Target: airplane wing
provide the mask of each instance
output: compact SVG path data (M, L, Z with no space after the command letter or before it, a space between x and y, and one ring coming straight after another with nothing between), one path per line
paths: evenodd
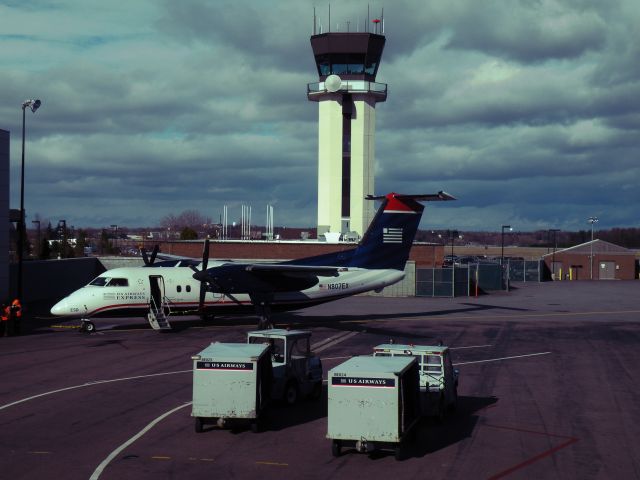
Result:
M321 276L336 276L341 267L334 267L299 265L277 264L252 264L245 267L245 271L258 273L262 272L275 273L297 273Z

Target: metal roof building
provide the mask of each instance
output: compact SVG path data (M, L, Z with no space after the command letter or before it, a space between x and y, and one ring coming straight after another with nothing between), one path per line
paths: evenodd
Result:
M598 239L591 241L544 255L543 258L547 267L551 273L553 279L560 280L631 280L637 278L635 251Z

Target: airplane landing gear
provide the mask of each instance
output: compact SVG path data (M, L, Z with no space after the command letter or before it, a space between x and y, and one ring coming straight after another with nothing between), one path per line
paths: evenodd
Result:
M255 304L256 312L259 319L258 325L258 329L261 330L270 329L274 328L273 324L271 320L271 313L270 308L268 303L262 302L259 304Z
M81 321L80 332L91 333L95 332L96 328L94 324L94 323L87 319L82 319Z

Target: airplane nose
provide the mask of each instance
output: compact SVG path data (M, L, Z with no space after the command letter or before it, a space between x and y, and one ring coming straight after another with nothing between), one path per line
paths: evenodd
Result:
M67 309L67 304L66 300L61 300L61 301L57 303L51 308L50 313L53 315L60 316L65 314Z

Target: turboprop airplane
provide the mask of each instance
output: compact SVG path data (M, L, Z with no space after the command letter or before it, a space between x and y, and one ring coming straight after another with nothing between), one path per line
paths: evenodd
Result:
M272 327L270 312L295 310L370 291L378 291L403 279L405 266L424 208L420 201L441 201L456 200L450 195L442 191L435 194L409 195L390 193L384 196L367 196L367 200L383 200L374 218L356 248L343 251L277 263L209 261L209 241L205 241L202 261L191 260L177 260L154 263L157 248L150 259L144 254L145 266L108 270L52 307L51 314L63 317L82 318L82 330L91 332L96 329L92 319L99 318L146 316L153 329L170 329L168 318L173 315L229 315L253 313L259 316L258 328Z

